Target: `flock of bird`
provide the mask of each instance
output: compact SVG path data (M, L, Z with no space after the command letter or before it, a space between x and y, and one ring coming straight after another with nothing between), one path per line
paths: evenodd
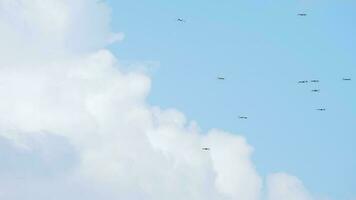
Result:
M306 84L310 81L304 80L300 81L297 82L300 84ZM320 89L312 89L311 92L318 93L320 92ZM315 110L320 111L326 111L326 108L318 108ZM317 80L310 80L311 83L318 83L321 81ZM351 78L344 78L341 80L346 81L351 81Z
M310 82L313 83L318 83L321 81L314 79L316 80L309 80L311 81L306 80L302 80L298 81L298 84L306 84ZM186 20L182 18L178 18L177 21L181 23L186 23ZM221 81L224 81L225 79L226 78L222 76L218 76L217 79ZM296 15L303 17L307 16L307 14L305 13L299 13ZM249 118L246 116L239 116L239 119L246 120ZM320 92L320 89L312 89L311 92L318 93ZM318 108L315 110L320 111L326 111L326 108ZM205 147L201 149L205 151L209 151L211 149L207 147ZM351 81L351 78L343 78L342 81Z
M185 19L181 18L177 18L177 21L183 23L187 22L186 21ZM296 15L304 17L308 15L305 13L299 13Z

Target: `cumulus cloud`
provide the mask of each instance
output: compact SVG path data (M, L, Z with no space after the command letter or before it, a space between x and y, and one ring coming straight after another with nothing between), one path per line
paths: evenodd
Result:
M0 48L0 53L3 61L11 58L12 62L20 58L20 60L26 59L37 60L34 58L47 61L58 57L78 55L80 53L86 53L91 52L103 47L107 44L123 39L123 34L110 32L110 9L102 1L101 3L94 0L78 0L74 1L70 0L30 0L0 0L0 30L2 38L2 48Z
M286 199L293 200L311 200L313 199L307 190L303 185L302 183L297 177L289 175L285 173L277 173L271 175L267 178L268 194L268 200L282 200Z
M243 200L256 200L261 199L262 179L256 171L251 159L253 149L243 137L215 129L202 134L195 122L188 121L182 113L174 109L166 110L147 104L146 99L150 89L150 79L145 73L138 71L127 72L111 52L105 49L106 44L124 39L123 34L110 32L110 10L104 3L93 0L0 0L0 37L4 43L0 48L0 143L1 155L8 164L0 166L0 198L9 200L44 199L109 199L195 200L199 199L218 200L238 199ZM301 183L290 176L272 175L268 180L269 196L271 200L278 200L283 196L289 199L308 200ZM206 152L201 150L202 147L210 147L212 151Z

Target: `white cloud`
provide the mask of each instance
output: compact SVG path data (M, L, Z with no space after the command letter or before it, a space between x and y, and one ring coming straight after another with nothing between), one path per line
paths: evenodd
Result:
M213 200L222 199L259 200L262 187L262 179L256 171L251 159L252 150L243 137L217 130L213 130L205 134L201 133L196 123L187 121L184 115L175 109L164 110L147 104L146 98L150 90L150 77L139 71L126 72L110 51L103 49L107 43L123 39L123 34L114 34L109 31L110 10L102 3L91 0L36 0L32 1L20 0L0 0L0 37L4 43L0 48L0 139L9 142L0 144L8 158L22 162L14 171L11 167L5 169L0 168L0 197L7 200L40 199L78 199L78 197L89 199L114 199L191 200L202 199ZM280 195L288 194L291 200L301 197L298 188L302 188L301 183L288 177L272 175L269 179L269 187L272 200L279 200ZM208 152L200 150L207 146L212 149ZM279 185L288 184L288 189ZM28 159L23 159L23 155L27 155Z
M268 200L286 200L284 199L293 200L310 200L314 199L312 197L302 183L297 177L282 173L271 174L267 179L268 195Z
M3 38L0 53L4 59L19 60L34 60L39 59L48 61L58 57L78 55L78 54L91 52L103 47L107 44L123 39L123 33L112 33L110 29L110 9L103 3L98 3L94 0L78 0L74 1L70 0L0 0L0 31Z

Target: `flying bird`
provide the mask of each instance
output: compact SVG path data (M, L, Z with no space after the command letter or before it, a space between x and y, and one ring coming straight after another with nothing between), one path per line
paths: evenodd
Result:
M343 78L344 81L351 81L351 78Z
M320 90L318 89L314 89L310 91L314 92L320 92Z
M217 77L218 80L225 80L225 77Z
M246 116L239 116L239 119L248 119L248 117Z
M306 80L301 80L303 81L298 81L298 83L308 83L308 81Z
M310 82L316 83L320 81L318 80L311 80Z
M187 21L181 18L176 19L178 20L176 21L185 23Z
M210 149L210 148L205 147L203 148L202 149L202 150L207 151L211 150Z
M303 13L299 13L298 16L307 16L307 14Z
M324 108L320 108L315 110L322 111L326 111L326 109Z

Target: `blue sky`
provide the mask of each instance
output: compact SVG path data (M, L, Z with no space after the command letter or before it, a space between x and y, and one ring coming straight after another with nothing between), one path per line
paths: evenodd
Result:
M152 87L149 99L150 103L165 108L174 107L186 114L189 119L196 120L204 131L214 127L244 135L255 150L253 158L259 172L263 175L273 172L284 171L298 176L310 190L319 195L326 195L334 199L348 200L355 197L356 177L356 160L354 154L356 150L356 83L342 81L343 76L356 79L356 41L355 37L356 3L352 1L248 1L204 1L200 0L194 1L183 0L179 1L147 0L135 1L107 0L112 9L112 23L114 30L124 32L126 37L123 42L111 46L111 49L120 60L133 61L150 61L159 62L160 66L151 70ZM300 85L297 80L319 79L320 83ZM188 23L176 23L177 17L186 19ZM249 120L239 120L238 115L247 115ZM325 107L327 112L317 112L315 108ZM311 89L321 89L320 95L312 93ZM308 17L297 17L300 12L308 13ZM226 77L225 81L215 80L218 75Z

